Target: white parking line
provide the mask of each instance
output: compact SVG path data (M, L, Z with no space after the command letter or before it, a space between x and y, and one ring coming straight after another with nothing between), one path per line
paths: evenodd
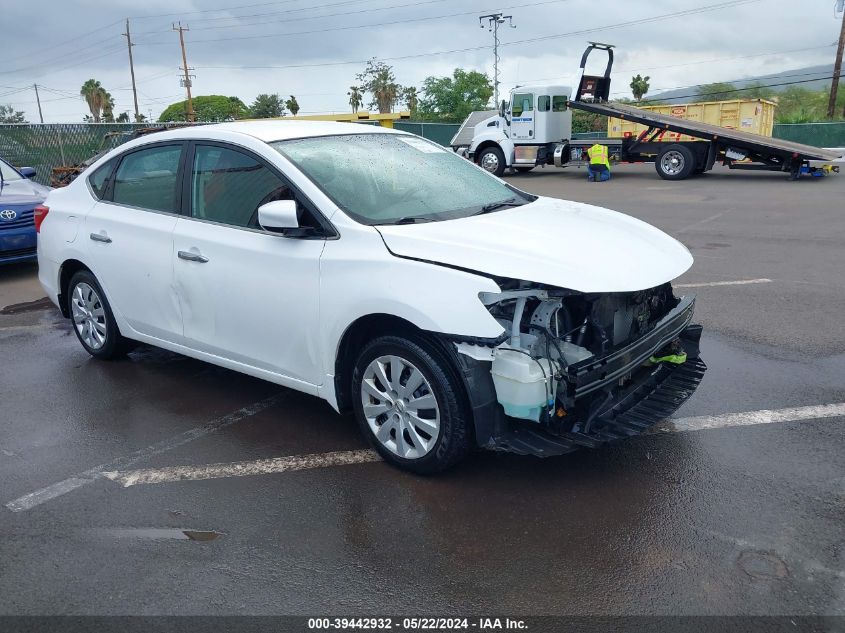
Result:
M382 461L376 452L369 450L355 450L292 456L252 461L189 466L180 466L127 471L103 472L102 475L126 487L142 484L152 484L213 479L279 473ZM777 410L764 410L708 416L700 416L666 420L652 431L657 433L698 431L702 430L836 417L845 417L845 402L835 404L789 408Z
M81 473L28 494L5 504L8 509L14 512L25 511L52 499L56 498L101 478L105 472L126 468L155 455L160 454L229 426L258 413L280 402L285 393L281 393L249 405L231 413L157 443L138 450L125 456L119 457L107 463L96 466Z
M663 427L655 430L666 432L684 432L730 427L777 423L836 417L845 417L845 402L825 405L818 405L770 410L761 410L739 413L730 413L713 416L699 416L666 420Z
M154 469L146 469L123 472L104 472L103 476L119 483L125 487L141 484L161 483L188 480L201 480L276 473L381 461L380 455L371 450L359 450L355 451L343 451L283 457L243 462L223 463L194 466L179 466Z
M772 283L773 279L763 278L758 279L741 280L729 281L710 282L700 283L673 284L674 287L679 288L689 288L708 287L723 286L744 285L757 284Z

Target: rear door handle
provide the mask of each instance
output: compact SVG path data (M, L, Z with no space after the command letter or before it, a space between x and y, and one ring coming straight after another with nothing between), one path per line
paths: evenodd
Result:
M181 250L177 252L178 257L184 260L196 262L201 263L205 263L209 261L208 258L198 253L187 251L183 251Z
M105 243L111 243L112 241L108 235L104 233L90 233L90 239L94 241Z

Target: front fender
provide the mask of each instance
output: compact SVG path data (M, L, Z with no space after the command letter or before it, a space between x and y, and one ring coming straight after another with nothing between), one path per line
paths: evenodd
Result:
M319 336L321 343L322 366L328 379L324 384L331 384L340 342L348 327L358 319L373 314L387 314L406 320L422 330L442 334L492 339L499 337L505 331L479 300L479 292L500 292L498 285L488 277L432 263L396 256L390 253L375 227L346 227L343 238L327 242L321 258ZM352 239L344 239L352 230L358 234Z

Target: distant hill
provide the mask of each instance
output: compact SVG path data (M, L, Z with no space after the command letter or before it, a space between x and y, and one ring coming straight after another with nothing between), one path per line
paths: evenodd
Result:
M783 84L793 82L803 82L792 84L814 91L823 89L829 86L833 72L833 63L790 70L775 74L734 80L729 82L739 88L743 88L755 83L759 83L765 86L771 86L772 91L779 93L790 86L777 86L772 84ZM669 102L686 102L693 99L696 92L696 87L672 90L660 93L648 94L645 99L652 100L659 100ZM743 98L743 92L736 92L736 98Z

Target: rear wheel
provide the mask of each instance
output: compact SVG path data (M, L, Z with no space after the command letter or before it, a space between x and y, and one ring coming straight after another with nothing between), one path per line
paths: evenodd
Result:
M422 474L439 472L455 464L466 455L470 446L469 424L461 384L444 356L423 341L396 336L382 336L368 343L359 354L352 375L353 405L360 428L373 446L385 460L401 468Z
M499 177L503 175L506 167L504 154L499 147L492 146L482 150L478 157L478 164L487 171Z
M695 157L692 151L687 147L683 145L674 144L664 148L655 161L655 168L660 177L667 180L681 180L690 176L695 168Z
M108 360L123 356L131 347L131 342L120 334L109 304L98 282L92 273L86 270L81 270L73 275L68 286L67 296L68 310L72 320L75 334L82 345L90 355L100 359Z

